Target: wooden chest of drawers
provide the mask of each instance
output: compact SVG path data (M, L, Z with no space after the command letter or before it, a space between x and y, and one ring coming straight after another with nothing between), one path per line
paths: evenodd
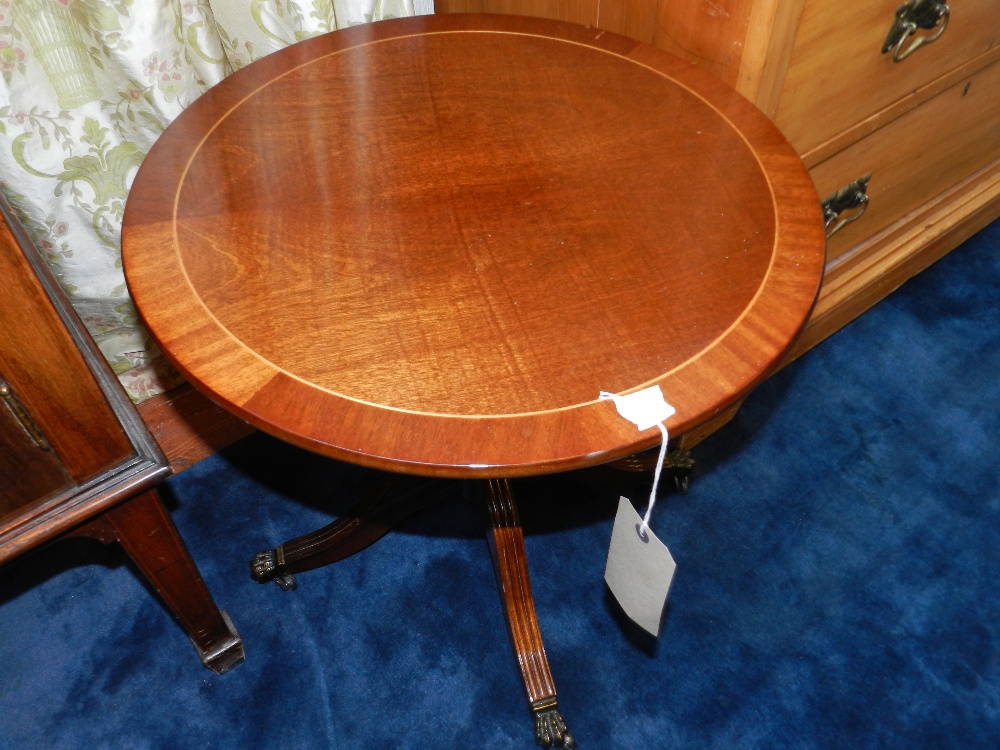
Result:
M793 354L801 354L1000 215L1000 9L995 0L955 0L951 7L938 0L889 0L658 0L436 0L436 12L499 12L541 16L591 25L653 44L710 69L772 117L801 155L821 197L831 196L856 179L868 176L866 203L841 215L847 222L829 238L824 287L809 326ZM930 28L903 29L900 44L882 52L899 13L903 22L914 19Z
M902 54L918 39L928 39L942 31L933 44L925 44L897 63L892 52L881 52L901 0L835 3L824 0L806 0L802 8L778 101L769 102L769 113L807 162L827 156L937 94L999 57L989 53L1000 37L1000 9L994 0L959 0L935 29L921 29L903 40ZM949 8L941 2L938 8Z

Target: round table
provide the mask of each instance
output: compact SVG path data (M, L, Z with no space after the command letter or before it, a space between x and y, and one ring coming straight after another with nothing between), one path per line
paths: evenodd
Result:
M321 454L393 472L492 480L494 531L518 528L506 478L601 464L653 446L662 438L655 427L641 432L598 396L602 390L622 395L657 383L676 412L666 423L674 436L692 430L738 402L779 363L808 319L824 266L824 233L818 197L798 156L770 121L738 94L702 70L645 44L592 28L510 16L444 15L389 21L342 31L296 44L236 72L187 108L154 145L135 179L124 216L123 257L132 299L165 354L190 381L227 409L269 433ZM548 696L526 684L533 707ZM500 554L520 541L499 539Z

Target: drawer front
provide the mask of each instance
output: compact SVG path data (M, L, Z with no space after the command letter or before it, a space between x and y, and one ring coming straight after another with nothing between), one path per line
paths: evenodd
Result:
M867 238L890 225L932 198L1000 157L1000 63L996 63L955 85L872 134L811 169L810 173L821 197L827 197L848 183L870 172L872 176L868 186L869 205L862 217L846 225L828 240L828 263Z
M803 154L931 82L1000 46L1000 7L995 0L952 0L946 29L936 41L925 44L901 62L894 62L892 52L883 54L881 50L902 0L857 0L847 3L828 0L806 0L775 119L794 146ZM937 33L920 29L904 43L904 49L915 38Z

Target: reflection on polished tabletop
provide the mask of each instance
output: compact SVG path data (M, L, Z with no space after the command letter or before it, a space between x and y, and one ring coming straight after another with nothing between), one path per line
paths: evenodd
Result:
M510 18L442 17L378 24L308 41L234 74L184 112L152 150L135 181L124 228L125 263L132 294L154 335L188 378L254 425L321 453L403 472L463 476L507 476L544 472L607 461L656 443L657 430L639 436L596 396L658 383L678 412L668 425L674 435L690 429L738 399L775 364L803 324L817 291L824 248L813 187L798 158L775 128L742 98L703 72L652 48L597 30Z
M513 16L448 16L389 21L318 37L264 58L231 76L185 110L152 149L135 180L124 217L123 250L126 274L136 306L163 350L189 380L226 408L271 434L325 455L400 473L480 479L491 526L491 546L509 629L541 745L576 746L561 717L534 610L517 511L508 478L606 463L658 444L658 429L640 432L597 396L658 384L677 413L666 422L672 435L684 435L732 408L780 361L805 323L818 291L824 259L824 234L818 199L798 156L771 123L747 101L708 74L647 45L591 28ZM399 492L384 484L351 515L253 558L254 578L290 583L289 575L342 559L376 540L433 494Z

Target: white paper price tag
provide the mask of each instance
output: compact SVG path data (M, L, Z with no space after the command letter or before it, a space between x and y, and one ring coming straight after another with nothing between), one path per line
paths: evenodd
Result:
M642 431L663 422L675 413L675 409L665 401L660 385L654 385L647 388L623 396L606 392L600 392L599 400L612 400L620 416L633 423Z
M643 520L634 509L627 498L621 496L613 529L605 573L605 579L612 593L630 619L654 636L658 636L663 612L676 565L668 549L653 533L648 527L643 530Z

